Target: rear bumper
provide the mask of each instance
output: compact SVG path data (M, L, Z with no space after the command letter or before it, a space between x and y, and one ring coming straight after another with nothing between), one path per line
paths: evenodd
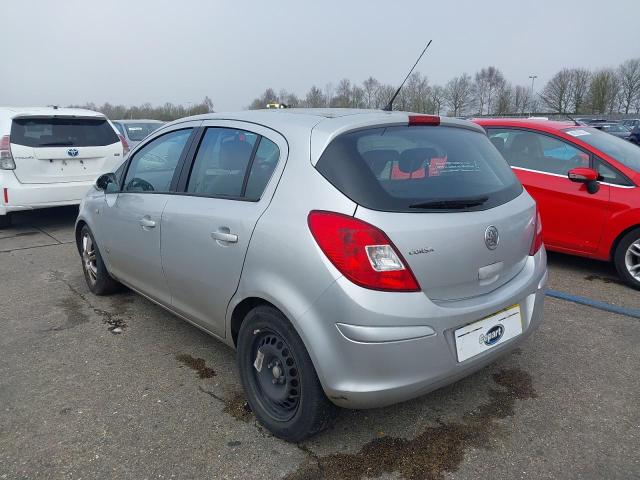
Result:
M23 184L18 181L12 171L0 171L0 216L15 211L28 210L59 206L79 204L89 190L95 182L78 182L35 184Z
M364 290L341 278L322 295L299 321L301 334L308 348L326 394L337 405L348 408L368 408L384 406L414 398L451 383L480 369L519 345L538 327L543 317L544 292L547 276L545 250L541 249L539 253L528 259L524 269L515 278L495 291L477 298L447 303L433 303L422 293L387 293L367 291L354 293L354 289ZM516 303L521 305L523 333L463 362L457 362L454 331L458 328L483 318Z

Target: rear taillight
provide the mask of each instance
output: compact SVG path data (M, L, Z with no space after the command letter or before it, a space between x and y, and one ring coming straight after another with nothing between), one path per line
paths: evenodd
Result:
M535 224L534 229L534 237L531 246L530 250L529 255L535 255L539 251L543 244L542 231L542 226L540 214L538 210L536 210Z
M440 117L435 115L410 115L408 124L410 126L427 125L436 126L440 124Z
M118 135L123 147L123 156L126 156L130 150L130 148L127 141L126 140L123 135L119 134Z
M343 214L323 211L312 211L308 217L308 224L312 234L320 248L332 263L344 276L357 285L374 290L412 292L421 291L414 276L391 241L383 231L365 222Z
M11 152L10 145L10 139L8 135L6 135L0 138L0 169L7 170L12 170L16 168L16 166Z

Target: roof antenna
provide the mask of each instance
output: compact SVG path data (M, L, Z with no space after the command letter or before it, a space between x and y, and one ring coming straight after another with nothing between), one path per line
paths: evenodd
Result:
M567 117L572 121L573 121L575 126L581 126L581 124L570 115L569 114L565 112L565 116Z
M431 44L433 40L429 40L428 44L426 46L407 75L402 83L388 103L384 109L383 107L383 111L392 111L393 107L393 103L395 99L401 90L407 80L417 65L424 54Z

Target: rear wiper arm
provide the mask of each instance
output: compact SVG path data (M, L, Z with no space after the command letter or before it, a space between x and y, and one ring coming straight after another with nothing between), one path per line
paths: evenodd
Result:
M40 147L45 146L72 146L73 144L73 142L67 141L60 141L56 142L52 142L44 143L39 144Z
M435 200L418 203L410 205L409 208L434 209L462 209L482 205L488 200L488 196L482 196L480 197L458 198Z

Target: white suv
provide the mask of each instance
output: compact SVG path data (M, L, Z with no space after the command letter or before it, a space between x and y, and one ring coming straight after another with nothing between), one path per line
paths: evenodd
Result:
M100 174L112 171L121 163L126 153L122 139L115 128L103 114L87 110L54 108L0 108L0 227L10 225L10 213L15 211L78 204Z

